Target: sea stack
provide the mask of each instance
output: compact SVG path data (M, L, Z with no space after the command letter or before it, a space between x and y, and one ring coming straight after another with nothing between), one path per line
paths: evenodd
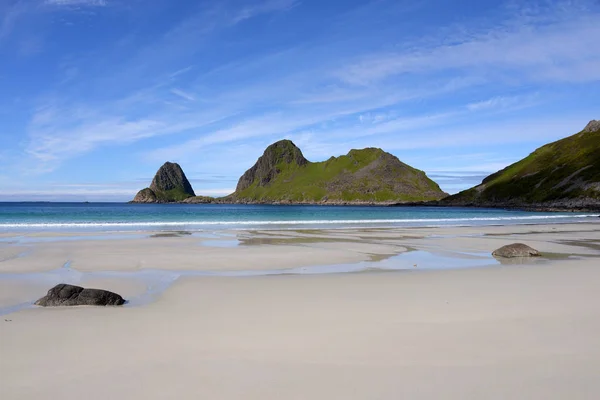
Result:
M132 201L134 203L159 203L180 202L195 195L194 191L180 165L176 163L167 162L159 168L152 181L150 187L140 190Z

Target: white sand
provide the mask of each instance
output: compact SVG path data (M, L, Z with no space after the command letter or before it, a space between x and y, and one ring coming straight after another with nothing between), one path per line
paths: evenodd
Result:
M562 260L531 266L510 266L444 271L384 272L303 276L271 276L244 278L184 278L175 283L155 302L143 307L27 309L0 318L0 399L78 398L95 399L200 399L600 399L600 345L600 259L591 257L579 260ZM303 258L294 265L313 262L303 257L316 253L319 261L334 263L346 252L355 260L410 246L448 251L488 251L512 241L526 241L545 251L597 254L599 225L577 226L557 226L431 229L427 230L387 230L336 232L329 237L359 238L363 245L358 251L351 242L324 242L250 246L232 249L210 247L214 269L227 267L227 260L243 260L252 265L283 266L294 257ZM119 285L123 292L141 290L132 283L105 280L102 285ZM120 253L140 239L110 241ZM162 250L176 248L180 238L168 238ZM175 250L166 250L178 262L191 253L182 249L180 258ZM17 268L12 259L0 262L7 271ZM469 237L483 230L495 236ZM439 237L446 235L463 235L457 238Z
M23 311L9 316L12 321L0 323L0 357L1 395L2 399L77 398L159 399L164 398L257 399L399 399L597 399L600 394L600 348L597 341L600 328L600 269L595 262L584 261L563 265L413 273L394 273L242 278L196 278L177 283L158 302L139 308L109 308L39 309Z
M153 269L183 271L262 270L351 263L381 258L401 253L410 248L431 251L478 252L486 254L503 245L518 241L524 241L544 252L585 255L597 253L600 249L600 223L579 224L501 226L479 227L328 230L300 231L241 231L221 232L217 238L194 236L149 238L152 233L108 233L105 240L84 239L87 234L41 233L24 235L27 240L16 244L0 243L0 273L22 273L58 270L67 262L77 271L134 271L144 269ZM570 242L597 240L596 250L583 244ZM13 234L16 242L21 235ZM239 245L230 248L232 242Z

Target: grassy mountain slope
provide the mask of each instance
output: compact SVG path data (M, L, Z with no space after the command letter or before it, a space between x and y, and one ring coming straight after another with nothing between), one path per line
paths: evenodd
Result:
M243 175L233 196L236 201L247 202L296 202L300 203L335 202L402 202L436 200L445 196L436 183L431 180L422 172L403 163L394 156L380 149L370 148L359 150L351 150L347 155L331 158L323 162L310 162L304 158L300 150L289 139L270 145L254 166Z
M561 140L540 147L527 157L484 179L481 185L475 187L444 199L442 203L458 205L561 205L576 204L589 205L600 204L600 124L593 120L583 131Z

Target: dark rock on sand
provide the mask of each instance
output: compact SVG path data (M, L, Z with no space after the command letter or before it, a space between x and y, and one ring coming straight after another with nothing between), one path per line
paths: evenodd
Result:
M59 284L48 291L47 295L35 302L35 305L46 307L49 306L78 306L82 305L101 306L114 306L123 305L126 301L119 295L109 291L98 289L87 289L82 287L66 284Z
M493 256L498 257L512 258L515 257L534 257L541 256L540 252L524 244L520 243L515 243L508 245L504 246L496 250L492 254Z

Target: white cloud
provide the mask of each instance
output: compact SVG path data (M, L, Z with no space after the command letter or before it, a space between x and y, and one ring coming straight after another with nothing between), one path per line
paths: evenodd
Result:
M423 74L435 72L465 70L475 73L491 76L501 75L505 72L514 73L517 80L580 82L600 80L600 53L590 49L596 49L600 40L600 24L598 24L598 14L587 10L576 9L566 12L558 6L547 14L534 17L520 15L502 25L493 25L486 30L457 37L450 45L445 37L437 38L437 45L422 47L417 50L411 50L373 54L339 71L338 75L342 80L352 84L365 85L404 73Z
M24 152L32 158L27 164L27 171L39 173L52 171L66 160L83 154L103 145L126 144L153 137L178 133L207 126L229 116L218 110L171 113L164 109L160 109L151 115L137 118L128 118L123 116L135 110L140 101L126 98L105 107L94 109L88 106L78 106L70 104L61 104L55 101L49 101L43 106L38 108L34 114L28 129L29 135ZM138 94L132 96L137 98Z
M394 113L390 112L382 113L372 113L368 112L370 113L361 114L358 118L361 123L368 124L378 124L389 120L394 118Z
M79 6L98 7L102 7L108 4L106 0L45 0L44 3L49 5L62 6Z
M248 19L264 14L275 12L288 10L298 5L299 4L298 0L265 0L244 8L235 13L231 20L231 24L236 24Z
M191 94L184 91L180 89L174 88L175 89L171 89L170 92L177 96L178 96L188 101L196 101L195 97Z
M168 77L171 79L175 78L186 73L190 71L195 67L191 66L187 66L189 67L182 68L174 72L169 74Z
M200 149L213 145L278 134L283 136L287 131L295 129L299 126L307 124L314 123L315 119L298 119L286 118L279 114L271 114L257 117L245 120L227 128L220 129L191 140L178 144L155 150L148 154L147 158L157 161L175 158L185 159L188 157L194 157Z
M112 201L119 202L131 200L143 184L138 187L122 188L117 185L96 185L99 187L95 187L88 185L57 185L52 188L46 188L33 190L7 187L0 191L0 201L29 201L33 200L44 201ZM220 197L225 196L234 192L235 188L222 188L206 189L195 187L195 191L197 195Z
M17 21L25 14L29 11L26 1L21 0L11 5L0 5L0 13L2 14L0 17L0 41L9 36L17 24Z
M225 196L230 194L234 192L236 188L230 188L210 189L194 188L197 195L214 196Z
M525 143L536 143L540 145L573 134L583 126L582 122L590 119L585 115L563 115L559 117L530 118L514 119L491 123L485 121L471 124L467 127L461 124L457 126L445 126L444 120L440 120L440 124L413 130L410 135L398 136L393 137L387 136L375 138L374 142L380 147L385 149L396 150L424 149L431 150L444 148L454 152L456 148L465 148L479 146L507 145ZM492 165L486 162L476 166L470 165L467 170L491 170L503 164L495 161ZM523 157L535 149L521 146L512 150L511 154ZM456 171L458 168L440 167L445 170L451 169Z
M467 109L471 111L499 110L506 109L518 109L535 105L539 100L537 94L532 95L516 96L497 96L481 101L470 103L466 105Z

